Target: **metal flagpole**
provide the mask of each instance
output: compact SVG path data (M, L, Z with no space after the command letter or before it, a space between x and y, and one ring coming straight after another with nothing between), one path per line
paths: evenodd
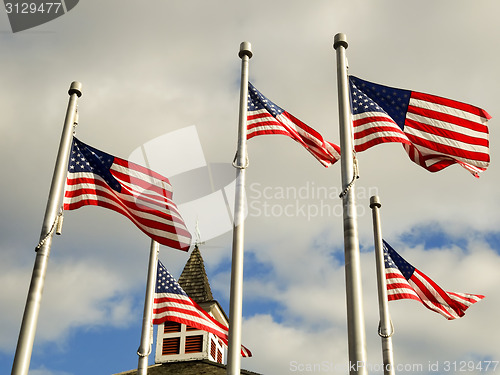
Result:
M151 352L152 343L151 340L152 318L154 293L155 289L159 247L159 243L154 240L151 240L147 282L144 307L142 328L140 345L137 351L139 357L137 375L147 375L148 361L148 357Z
M395 375L394 366L392 340L391 336L394 332L389 312L385 273L382 236L379 211L381 204L378 196L372 196L370 199L370 207L372 210L374 237L376 260L377 278L379 309L380 323L378 333L382 341L382 351L384 370L384 375Z
M61 201L63 194L73 136L73 128L76 116L77 100L82 94L81 89L81 83L73 81L68 92L70 97L65 119L48 199L40 237L40 241L36 249L36 256L19 336L11 375L24 375L28 374L34 340L45 278L53 235L58 222L61 217Z
M245 173L248 162L247 155L246 139L247 133L247 111L248 89L248 72L249 60L252 56L251 45L249 42L241 42L240 47L239 56L242 60L241 75L239 119L238 130L238 146L237 151L233 165L237 168L237 174L233 231L230 301L230 308L228 342L227 375L239 375L241 366L241 334L242 312L243 276L244 240L245 196L244 192L245 184Z
M349 368L350 374L366 374L366 344L362 293L359 245L357 223L357 215L355 201L355 190L354 183L357 176L355 161L353 157L352 127L350 113L350 106L346 56L345 51L348 45L345 34L339 33L334 36L334 49L336 49L339 116L341 159L341 166L343 210L344 243L346 288L347 318L349 358Z

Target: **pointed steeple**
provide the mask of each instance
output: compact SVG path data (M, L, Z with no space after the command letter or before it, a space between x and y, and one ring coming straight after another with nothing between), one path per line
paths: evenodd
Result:
M213 301L213 297L207 275L205 270L204 263L201 253L197 245L196 244L179 278L179 283L189 297L199 304L206 302Z

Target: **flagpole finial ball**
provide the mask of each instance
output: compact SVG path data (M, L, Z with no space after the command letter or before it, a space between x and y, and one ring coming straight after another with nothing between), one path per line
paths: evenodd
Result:
M347 48L348 47L347 38L345 34L343 33L339 33L334 36L334 42L333 46L335 50L336 49L340 46L342 46L345 48Z
M375 207L380 208L381 206L380 200L378 196L372 196L370 199L370 208L374 209L373 208Z
M82 85L80 82L74 81L73 83L72 81L70 88L68 92L69 95L75 94L79 97L81 97L82 93Z
M247 56L250 58L254 55L253 54L251 50L251 43L246 41L245 41L240 44L240 50L238 56L241 58L246 55Z

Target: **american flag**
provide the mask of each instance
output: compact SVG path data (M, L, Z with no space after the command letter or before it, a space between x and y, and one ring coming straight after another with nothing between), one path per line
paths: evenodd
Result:
M108 154L85 144L75 137L73 143L68 166L68 174L66 182L63 209L68 210L74 210L86 205L94 205L104 207L115 211L129 218L140 230L159 243L177 249L187 251L191 242L191 236L175 204L172 200L172 188L168 179L155 172L136 164Z
M272 134L279 134L288 136L295 140L308 150L323 166L327 167L335 163L340 157L340 147L332 143L325 141L319 133L290 114L269 100L263 95L249 82L247 125L247 140L259 135Z
M153 324L161 324L167 321L171 321L186 325L212 333L222 340L227 347L228 343L228 328L223 324L217 321L204 310L193 300L189 297L161 262L158 259L157 276L153 308ZM244 357L248 357L252 356L251 351L242 345L240 354Z
M363 151L377 144L387 142L398 142L402 143L411 160L432 172L439 171L456 162L476 176L488 167L490 159L487 121L492 117L483 109L464 103L432 95L384 86L359 79L349 75L352 114L353 118L355 151Z
M404 259L384 240L383 242L385 265L385 271L388 295L388 300L409 299L413 299L421 302L428 308L442 315L449 320L452 320L463 316L468 307L484 298L484 295L461 293L447 292L443 290L433 281L427 276L411 265Z

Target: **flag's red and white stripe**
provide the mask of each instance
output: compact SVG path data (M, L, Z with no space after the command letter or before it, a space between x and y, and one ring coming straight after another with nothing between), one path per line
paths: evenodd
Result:
M353 116L353 122L355 146L355 151L360 152L364 151L371 147L381 143L390 142L397 142L407 144L411 144L408 138L394 121L385 113L376 111L377 112L365 112Z
M405 123L404 131L412 145L407 151L411 157L412 146L418 151L420 159L412 159L431 171L438 171L456 162L461 165L475 175L483 171L488 167L490 159L489 152L489 135L487 122L491 117L486 111L471 105L427 94L412 92Z

